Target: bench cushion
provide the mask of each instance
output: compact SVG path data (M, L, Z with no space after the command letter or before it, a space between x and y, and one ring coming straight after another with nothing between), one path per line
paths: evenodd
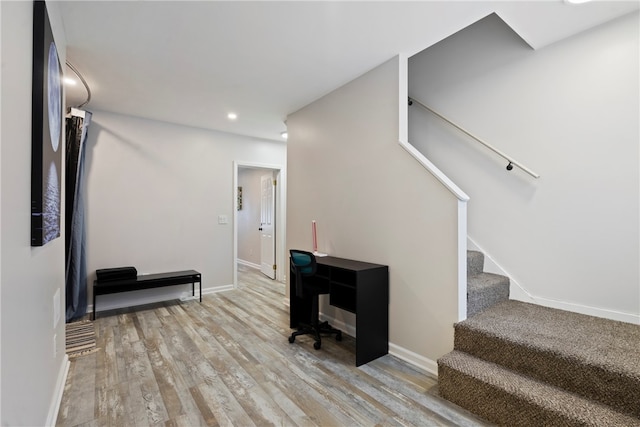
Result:
M130 266L126 267L122 267L102 269L96 269L96 277L99 282L128 279L135 279L137 275L137 268Z

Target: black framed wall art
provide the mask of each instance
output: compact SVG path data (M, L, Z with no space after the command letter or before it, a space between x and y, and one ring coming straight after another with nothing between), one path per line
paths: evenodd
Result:
M33 33L33 77L32 100L32 158L31 191L31 246L42 246L60 236L61 228L62 149L63 123L62 70L48 15L45 1L35 1L34 6Z

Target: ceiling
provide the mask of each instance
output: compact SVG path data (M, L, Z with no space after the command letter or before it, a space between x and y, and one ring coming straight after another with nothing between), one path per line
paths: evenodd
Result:
M485 2L477 1L380 1L374 2L352 1L229 1L225 2L147 1L71 1L59 2L67 40L67 58L87 81L92 93L91 101L83 108L90 110L104 110L156 120L280 141L288 115L400 53L413 55L494 11L531 46L537 49L638 9L639 1L596 1L584 4L569 4L562 0ZM82 84L67 87L67 106L79 105L87 98ZM236 121L227 119L229 111L238 114ZM65 76L75 77L68 67Z

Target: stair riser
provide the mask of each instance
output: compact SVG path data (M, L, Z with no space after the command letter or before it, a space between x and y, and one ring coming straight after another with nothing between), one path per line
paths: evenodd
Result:
M445 365L439 365L438 371L439 379L439 392L442 397L472 412L489 421L502 425L525 427L556 426L602 426L597 422L590 423L584 419L574 419L569 415L546 407L534 401L520 397L500 388L458 371Z
M508 300L510 292L509 285L509 280L505 278L505 279L497 283L489 289L476 290L470 287L469 288L467 294L467 315L470 317L485 310L494 305L500 302Z
M484 268L484 256L481 252L475 251L467 251L467 275L472 276L483 272Z
M600 366L594 366L551 352L512 342L471 329L462 324L456 324L455 330L454 348L484 360L492 362L536 379L575 393L610 406L618 410L640 418L640 406L638 398L640 387L640 378L625 376L615 372L609 371Z
M477 251L469 250L467 253L467 317L470 317L483 311L495 304L509 299L509 279L504 276L484 272L484 253Z

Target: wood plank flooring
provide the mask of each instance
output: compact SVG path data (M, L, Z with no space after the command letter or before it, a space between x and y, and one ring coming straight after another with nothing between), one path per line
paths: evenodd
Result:
M57 422L57 426L273 426L484 426L489 425L437 396L437 380L389 354L360 367L355 368L355 340L345 334L342 343L329 338L323 341L321 350L314 350L312 338L306 336L298 337L293 345L286 340L290 333L288 308L285 304L285 284L267 279L256 270L239 267L239 289L205 296L202 301L169 302L100 314L95 322L98 352L72 360L63 395Z

